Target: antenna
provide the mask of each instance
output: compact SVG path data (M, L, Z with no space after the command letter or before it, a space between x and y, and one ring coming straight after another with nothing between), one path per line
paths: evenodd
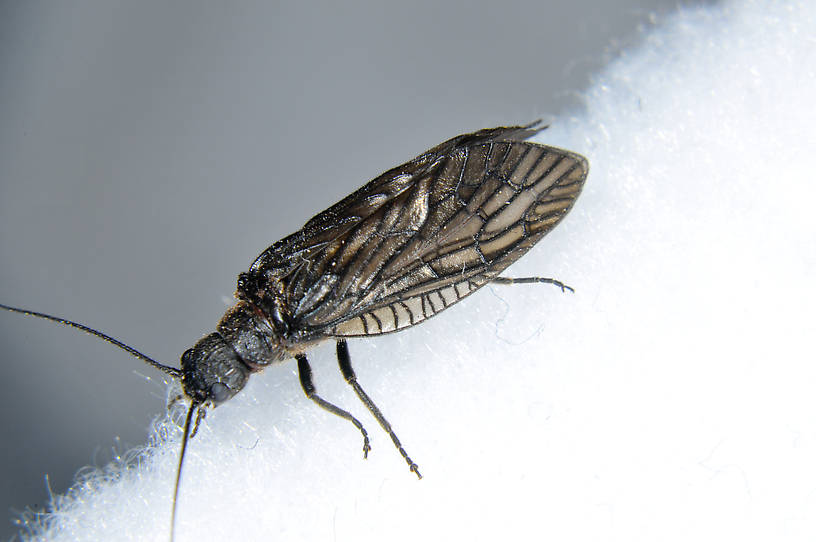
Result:
M173 497L172 506L170 534L170 541L174 541L174 533L175 529L177 505L182 468L188 441L190 437L190 431L192 423L193 415L200 406L200 402L192 401L187 412L184 425L181 449L179 459ZM201 416L200 413L196 418L196 430Z
M164 365L124 343L106 334L82 324L48 314L0 304L0 308L8 311L52 321L64 325L83 331L115 346L138 358L172 377L182 378L182 370ZM184 427L182 444L175 483L172 510L170 536L171 542L174 540L174 531L179 487L183 462L192 425L193 415L197 410L200 415L196 416L194 434L202 417L201 403L193 400L186 415Z
M0 303L0 308L8 311L48 320L80 330L96 337L125 351L131 355L141 360L172 377L181 378L182 374L181 370L160 363L130 346L106 334L82 324L66 319L47 314L6 305Z

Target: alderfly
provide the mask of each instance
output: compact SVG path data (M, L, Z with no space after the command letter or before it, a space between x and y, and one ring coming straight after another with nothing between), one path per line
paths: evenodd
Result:
M356 380L346 339L391 333L416 325L464 298L488 283L551 283L568 288L553 279L534 277L512 279L497 276L558 224L571 209L582 188L588 172L588 160L574 153L524 140L544 129L533 123L525 126L499 127L457 136L386 172L307 222L302 229L270 246L238 277L237 302L221 319L214 332L205 336L181 356L181 368L167 367L110 336L79 323L38 312L1 305L3 309L54 321L90 333L124 350L178 380L188 403L173 497L170 536L172 541L182 467L188 441L193 437L207 408L218 406L236 395L245 385L250 375L272 364L296 358L300 381L306 396L322 408L352 423L362 433L364 457L370 450L368 435L359 419L316 394L306 350L327 338L336 340L337 357L342 375L390 438L414 474L421 479L417 464L410 458L385 417Z

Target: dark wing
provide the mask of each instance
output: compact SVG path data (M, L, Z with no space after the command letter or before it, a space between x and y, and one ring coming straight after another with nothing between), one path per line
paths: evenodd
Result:
M389 171L308 222L303 229L272 246L256 260L249 272L269 290L277 291L292 329L308 336L354 336L387 333L421 322L476 290L514 262L564 217L580 192L588 170L587 161L579 155L551 147L520 141L538 131L529 126L490 129L456 137Z

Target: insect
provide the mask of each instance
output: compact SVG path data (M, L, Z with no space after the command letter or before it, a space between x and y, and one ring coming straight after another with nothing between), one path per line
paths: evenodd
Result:
M301 385L307 397L324 409L352 423L362 433L364 458L371 449L367 431L355 416L317 395L306 351L326 339L336 339L337 357L342 375L393 442L413 473L422 476L379 408L357 382L346 339L395 332L420 323L490 283L552 283L564 289L568 288L556 280L537 277L514 279L497 276L562 221L577 199L588 173L588 161L578 154L524 140L544 129L538 122L523 126L499 127L457 136L388 171L307 222L302 229L268 247L238 279L235 305L225 313L213 333L207 334L181 356L181 368L166 366L108 335L76 322L42 313L1 305L4 309L54 321L87 332L118 347L178 380L188 403L173 497L171 540L185 451L207 410L228 401L243 388L251 374L290 358L296 359Z

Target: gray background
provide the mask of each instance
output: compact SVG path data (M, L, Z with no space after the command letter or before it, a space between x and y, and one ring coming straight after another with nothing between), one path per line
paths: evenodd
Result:
M214 327L234 289L235 277L267 246L382 171L459 132L559 115L581 104L576 94L618 49L636 39L638 27L675 6L676 0L629 0L612 3L588 0L567 2L377 3L226 4L143 2L5 2L0 9L0 301L72 318L107 332L172 366L182 351ZM5 313L0 314L2 354L0 511L46 503L45 474L54 492L65 492L78 468L87 464L104 465L113 454L144 442L149 421L164 410L165 392L160 375L115 348L69 329ZM12 524L0 519L0 537L14 533Z

